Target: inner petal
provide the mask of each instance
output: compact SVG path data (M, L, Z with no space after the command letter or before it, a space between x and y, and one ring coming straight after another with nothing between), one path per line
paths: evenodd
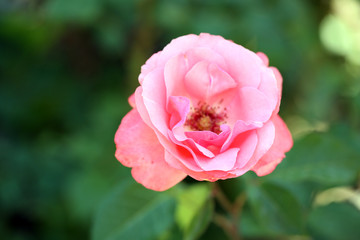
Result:
M210 77L210 85L207 94L207 99L209 99L213 97L218 94L230 89L234 88L238 85L237 84L229 74L221 69L218 65L212 63L208 65L208 69Z
M187 116L190 109L190 101L188 98L180 96L170 96L168 100L167 111L169 113L170 117L169 125L170 129L180 126L184 124L186 120L186 116Z
M210 64L206 61L201 61L196 63L185 76L184 83L186 89L191 96L196 99L209 102L217 95L230 89L236 88L237 84L230 75L220 68L217 64L211 63Z
M230 127L224 124L222 125L221 126L221 133L219 134L209 131L189 131L185 132L185 135L190 138L194 139L194 141L206 147L211 146L222 146L229 135L231 131Z
M237 94L229 105L229 109L231 109L230 113L228 117L228 120L230 124L234 123L240 119L245 122L248 123L266 122L270 117L274 109L274 108L266 95L257 89L250 87L244 87L239 89Z
M199 47L190 50L185 53L185 56L188 61L190 67L194 66L198 62L211 59L211 63L216 63L220 68L227 69L223 56L215 52L211 49L206 47Z
M185 57L184 54L180 54L170 59L166 64L164 70L164 77L166 89L166 92L167 96L181 96L188 97L189 94L187 92L184 84L184 80L185 76L189 69L189 65L188 61Z
M199 100L205 100L207 95L208 89L210 85L210 78L207 68L208 70L208 62L206 61L201 61L197 63L196 63L186 75L184 81L187 92L194 98L198 99Z

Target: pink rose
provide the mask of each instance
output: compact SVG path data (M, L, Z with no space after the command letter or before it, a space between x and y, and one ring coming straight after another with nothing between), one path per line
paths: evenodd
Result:
M268 66L268 60L265 54L251 52L243 47L221 37L203 33L199 35L187 35L175 39L161 51L155 54L142 66L139 78L140 85L129 99L129 103L133 108L123 119L115 135L116 151L115 157L124 165L132 168L132 174L135 180L150 189L162 191L172 187L188 175L195 179L211 181L237 177L250 170L261 176L271 173L282 160L293 145L292 138L286 125L278 115L282 86L282 77L276 68Z

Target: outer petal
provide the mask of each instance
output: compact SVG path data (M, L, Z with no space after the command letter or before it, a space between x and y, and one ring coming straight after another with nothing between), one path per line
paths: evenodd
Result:
M270 68L273 72L275 76L277 84L278 92L278 99L279 99L276 107L274 113L276 113L276 115L279 111L280 103L282 95L282 86L283 80L281 75L277 68L273 67L270 67Z
M195 48L197 45L199 40L199 36L192 34L188 34L190 35L182 36L172 40L163 50L161 53L160 65L164 65L166 61L167 61L171 58L179 54L184 53L189 49Z
M136 108L135 95L135 93L133 93L128 99L128 101L131 107Z
M274 77L274 72L269 68L264 68L262 69L261 78L261 82L258 88L259 90L267 96L267 98L269 105L270 109L277 114L279 109L276 109L279 104L280 100L279 92L277 84L277 80L275 76ZM278 110L277 111L273 111L276 110Z
M289 151L293 145L293 141L290 133L286 125L280 117L277 115L272 118L272 122L274 123L275 127L275 136L274 143L268 151L258 162L252 169L258 176L263 176L268 174L272 172L275 168L282 160L285 156L285 152Z
M140 84L142 84L143 81L147 74L154 70L158 65L159 58L161 54L161 52L159 52L154 54L146 61L146 62L141 68L141 72L138 78Z
M267 66L269 65L269 60L266 54L265 54L261 52L258 52L256 53L258 57L262 60L266 67Z
M166 112L166 89L163 77L163 68L157 68L148 74L144 79L142 86L142 100L147 112L154 127L165 136L168 128L168 115Z
M173 186L183 179L186 175L185 173L169 166L164 159L164 149L160 144L152 129L143 122L137 110L133 109L124 117L115 135L116 151L115 156L122 164L128 167L132 167L132 174L135 180L143 185L147 188L158 191L163 191Z

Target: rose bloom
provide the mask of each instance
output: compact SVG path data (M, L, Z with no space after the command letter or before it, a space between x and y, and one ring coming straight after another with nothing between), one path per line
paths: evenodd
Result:
M128 101L133 108L123 119L115 135L116 151L115 156L124 165L132 168L132 175L136 181L153 190L162 191L172 187L188 175L197 180L213 181L237 177L251 170L259 176L270 174L282 160L293 145L292 137L287 127L278 114L282 88L282 77L276 68L268 66L268 59L264 53L255 53L222 37L204 33L199 35L187 35L175 39L162 50L150 57L142 68L139 77L140 85Z

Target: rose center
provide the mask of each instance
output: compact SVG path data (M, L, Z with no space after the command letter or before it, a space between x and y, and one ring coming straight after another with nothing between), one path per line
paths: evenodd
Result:
M199 102L197 107L190 109L192 110L188 116L185 125L194 131L210 131L214 132L218 134L221 132L220 125L224 123L227 117L226 110L227 109L223 109L223 111L219 111L220 107L212 107L205 103L201 102Z

